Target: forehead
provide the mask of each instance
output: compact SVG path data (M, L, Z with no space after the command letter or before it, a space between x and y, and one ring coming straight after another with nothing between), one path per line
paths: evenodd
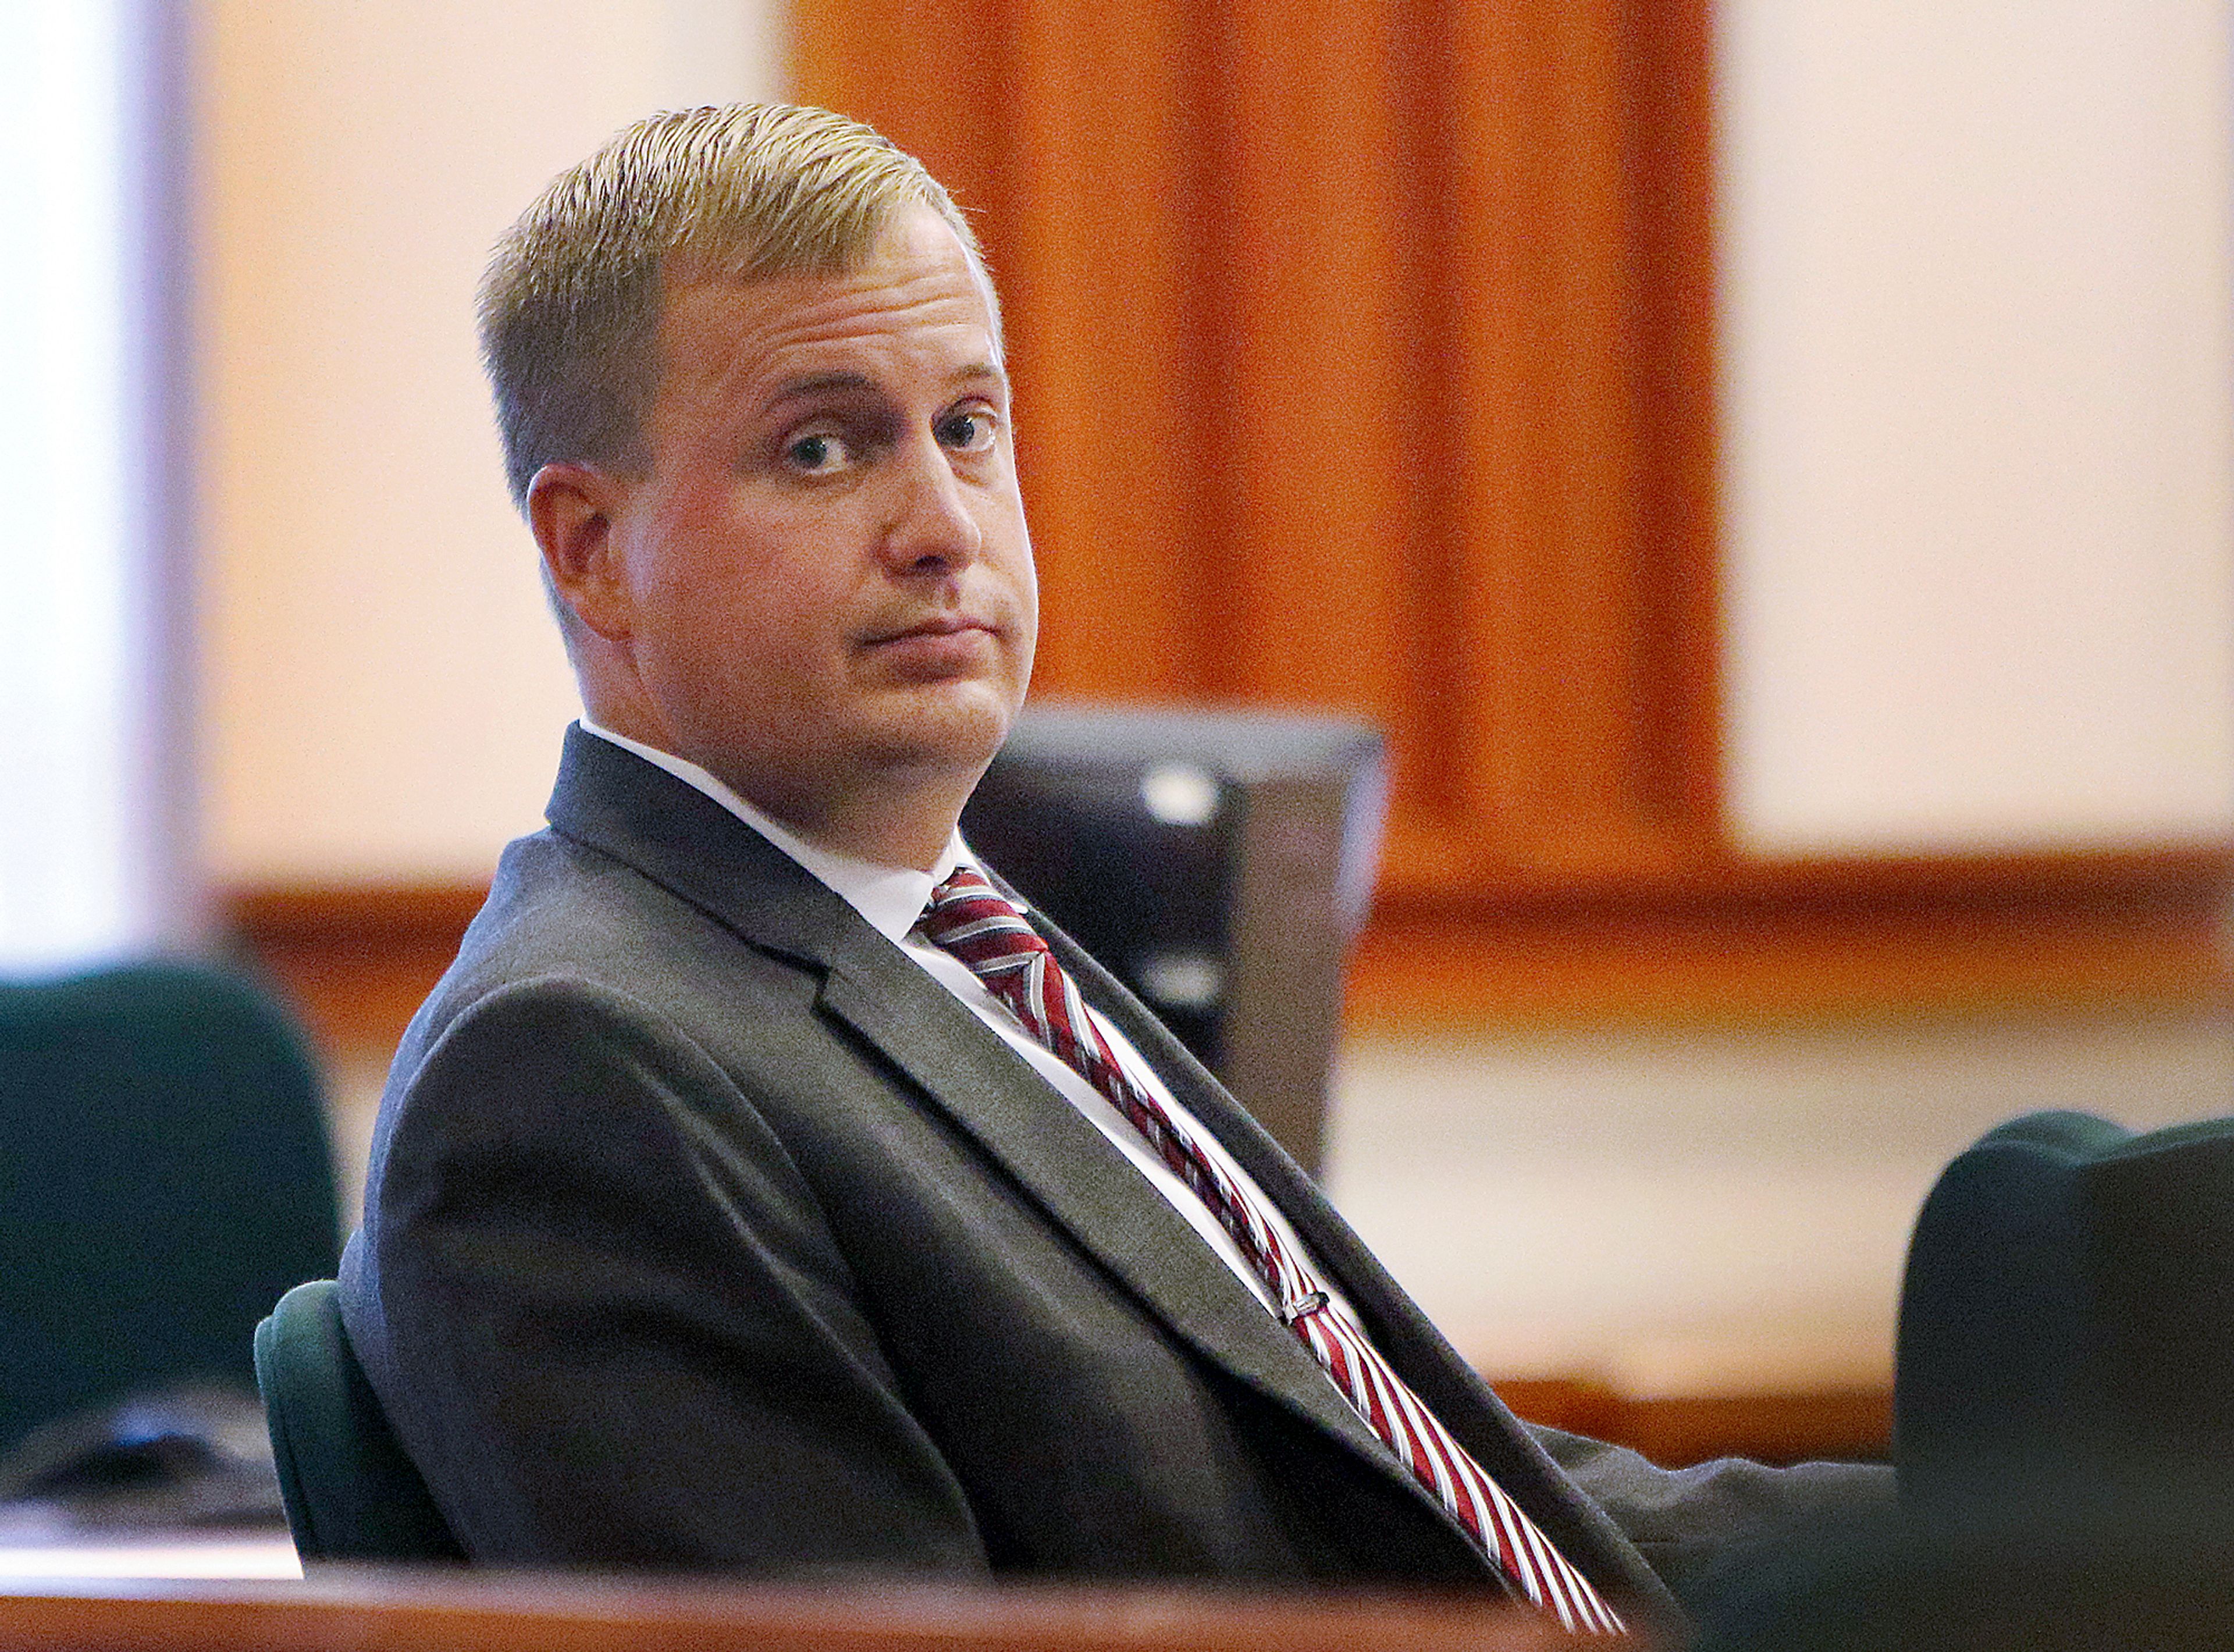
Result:
M836 361L899 369L963 358L997 365L999 350L982 275L950 228L926 206L897 217L855 268L832 273L796 273L747 280L688 276L670 281L664 293L659 331L662 403L715 391L731 399L800 372L824 369Z

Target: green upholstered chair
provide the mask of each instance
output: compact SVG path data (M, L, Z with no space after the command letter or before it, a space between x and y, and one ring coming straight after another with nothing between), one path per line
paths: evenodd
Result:
M41 1423L132 1394L212 1381L251 1390L250 1340L258 1322L291 1283L336 1268L339 1219L320 1087L297 1031L264 995L233 974L185 963L148 963L58 980L0 983L0 1453Z
M1813 1531L1732 1563L1691 1602L1702 1621L1698 1652L2096 1652L2107 1648L2214 1652L2234 1642L2228 1603L2234 1603L2234 1119L2203 1120L2141 1133L2080 1113L2041 1113L2002 1124L1949 1165L1922 1210L1911 1247L1898 1331L1894 1447L1902 1496L1898 1515Z
M254 1355L290 1528L302 1557L310 1560L453 1560L465 1557L422 1480L395 1437L347 1340L335 1280L320 1278L290 1290L255 1332Z
M1904 1279L1897 1358L1895 1451L1904 1501L1923 1506L1967 1499L2005 1502L2015 1480L2036 1476L2133 1488L2153 1501L2168 1479L2187 1483L2185 1496L2234 1495L2234 1119L2205 1120L2139 1133L2089 1114L2035 1113L1998 1126L1949 1166L1919 1214Z

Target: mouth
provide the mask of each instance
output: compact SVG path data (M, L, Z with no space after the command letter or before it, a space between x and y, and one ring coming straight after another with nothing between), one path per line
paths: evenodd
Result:
M872 648L963 636L979 632L997 637L999 629L993 620L965 614L939 614L905 626L871 633L865 640L867 646Z
M921 684L983 678L999 672L1006 646L1006 630L995 617L966 612L947 612L877 628L866 635L859 657L878 676L900 682Z

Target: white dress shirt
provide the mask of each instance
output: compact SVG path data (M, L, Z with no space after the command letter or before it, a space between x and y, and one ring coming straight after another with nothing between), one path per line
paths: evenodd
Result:
M766 815L701 767L603 728L584 715L582 729L633 753L710 797L825 884L1018 1052L1117 1148L1205 1240L1270 1312L1274 1306L1271 1294L1215 1215L1154 1151L1134 1126L1084 1078L1031 1035L1003 1002L990 992L962 960L914 931L933 889L959 865L978 866L957 829L929 872L878 865L809 843ZM1275 1204L1172 1094L1161 1079L1120 1030L1089 1005L1088 1011L1131 1081L1167 1109L1228 1176L1264 1210L1280 1240L1298 1257L1310 1254ZM1347 1315L1350 1305L1329 1286L1337 1306Z

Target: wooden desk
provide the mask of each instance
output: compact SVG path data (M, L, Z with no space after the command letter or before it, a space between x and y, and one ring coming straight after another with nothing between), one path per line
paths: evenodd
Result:
M0 1580L0 1647L10 1652L1532 1652L1576 1644L1531 1613L1450 1599L1247 1595L1218 1591L1102 1587L963 1587L872 1582L818 1588L587 1578L582 1577L320 1567L302 1582L176 1583Z
M0 1593L21 1590L17 1580L36 1580L51 1585L98 1579L127 1580L145 1585L161 1580L300 1579L303 1570L291 1541L284 1529L75 1531L63 1527L28 1544L19 1530L0 1539Z

